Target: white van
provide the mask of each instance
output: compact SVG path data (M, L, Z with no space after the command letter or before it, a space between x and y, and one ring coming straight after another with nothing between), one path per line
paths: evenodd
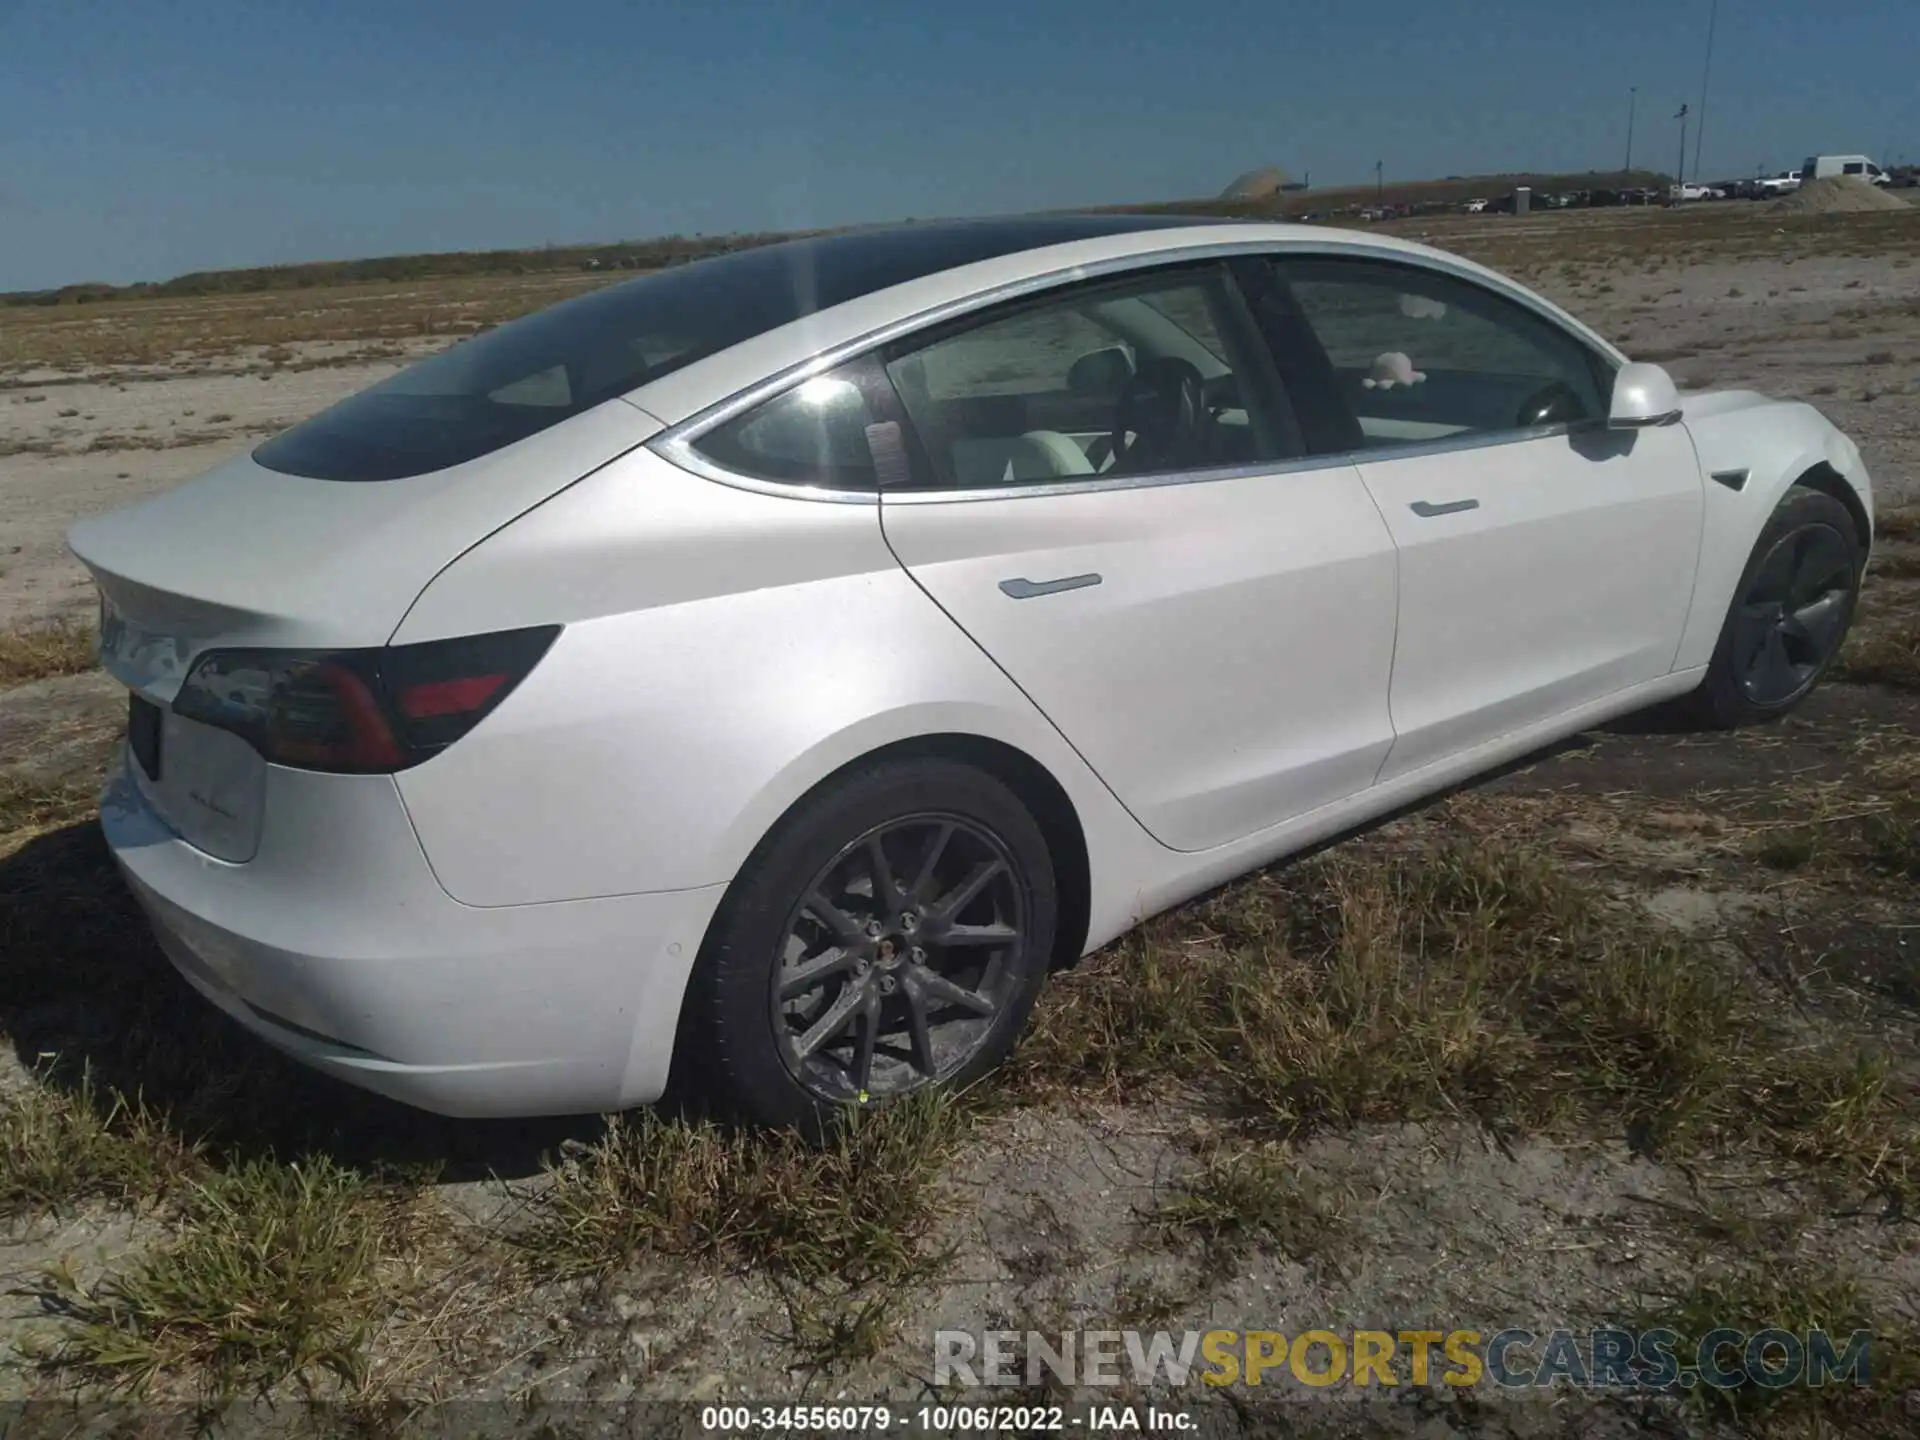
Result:
M1875 185L1886 186L1890 184L1890 178L1879 166L1863 155L1826 155L1810 157L1803 164L1801 175L1803 180L1849 175L1864 179Z

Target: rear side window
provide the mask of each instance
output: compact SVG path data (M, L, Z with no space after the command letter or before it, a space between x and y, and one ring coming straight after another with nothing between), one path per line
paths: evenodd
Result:
M1866 166L1861 162L1846 162L1843 168L1845 175L1860 175L1865 173Z
M846 491L876 491L879 483L868 432L881 406L869 398L877 379L871 360L861 360L804 381L701 436L692 448L714 464L734 474L786 484Z

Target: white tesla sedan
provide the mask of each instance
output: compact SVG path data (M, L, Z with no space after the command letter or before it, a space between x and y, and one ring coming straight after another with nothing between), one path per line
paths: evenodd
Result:
M328 1073L449 1115L525 1115L626 1107L659 1096L675 1059L733 1111L776 1125L984 1072L1013 1046L1047 973L1205 888L1612 716L1681 696L1710 724L1779 715L1808 693L1845 635L1872 531L1870 488L1857 448L1810 407L1743 392L1688 394L1526 289L1447 253L1389 239L1283 226L1100 215L913 225L808 239L705 260L597 291L460 343L162 497L77 525L70 541L101 589L103 662L132 690L126 762L102 801L104 831L169 957L199 991L250 1030Z

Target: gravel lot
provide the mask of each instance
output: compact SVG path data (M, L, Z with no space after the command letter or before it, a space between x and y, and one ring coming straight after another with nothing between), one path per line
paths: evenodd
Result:
M1869 597L1882 661L1850 649L1848 674L1780 726L1706 737L1625 723L1169 915L1056 983L1014 1068L950 1111L876 1131L825 1157L706 1130L672 1112L607 1135L599 1124L458 1125L343 1093L267 1055L186 994L151 947L101 853L87 810L121 715L117 693L77 655L0 674L0 1207L0 1399L98 1397L137 1381L155 1400L202 1401L316 1389L362 1419L448 1397L565 1405L639 1398L927 1400L935 1328L1499 1328L1694 1316L1874 1327L1888 1361L1874 1390L1731 1412L1688 1394L1634 1402L1409 1390L1393 1396L1297 1392L1272 1425L1326 1435L1911 1434L1920 1260L1910 1217L1920 1154L1913 1059L1920 1034L1920 679L1910 662L1919 596L1920 300L1920 215L1780 219L1730 201L1722 215L1484 217L1396 227L1509 269L1683 381L1809 398L1860 441L1895 529ZM91 593L60 539L74 519L171 486L443 342L455 317L526 308L583 282L516 277L496 304L478 281L355 290L349 323L319 294L310 341L271 306L176 305L150 323L103 305L98 341L41 328L69 318L0 310L1 632L91 612ZM1249 1416L1212 1394L1174 1397L1234 1429ZM606 1416L575 1408L551 1433L583 1433ZM173 330L227 336L185 354Z

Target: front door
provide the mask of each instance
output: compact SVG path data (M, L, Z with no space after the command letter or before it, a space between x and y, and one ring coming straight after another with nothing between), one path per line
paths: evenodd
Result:
M1606 429L1608 371L1576 335L1485 286L1434 270L1370 260L1316 257L1284 260L1277 267L1285 291L1319 344L1333 401L1346 409L1361 477L1391 532L1399 555L1398 629L1390 699L1396 741L1379 778L1389 780L1670 673L1690 603L1702 529L1702 480L1690 438L1682 425L1619 432Z

